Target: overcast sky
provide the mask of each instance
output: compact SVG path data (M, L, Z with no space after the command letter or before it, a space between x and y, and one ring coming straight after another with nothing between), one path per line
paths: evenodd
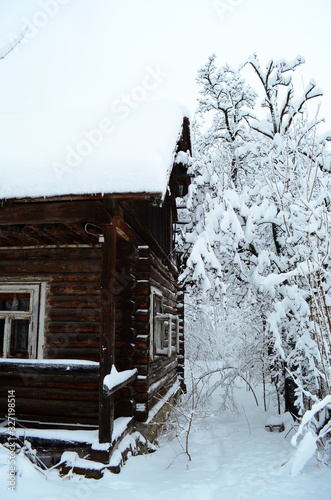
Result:
M211 53L216 53L218 65L237 66L255 51L264 65L270 58L292 59L301 54L306 60L302 78L305 84L313 77L324 92L322 111L331 129L331 72L330 37L331 1L325 0L0 0L0 48L27 24L26 42L0 62L0 110L7 112L38 109L101 107L128 95L135 100L145 99L170 98L186 104L193 115L197 89L195 80L198 68L204 64Z

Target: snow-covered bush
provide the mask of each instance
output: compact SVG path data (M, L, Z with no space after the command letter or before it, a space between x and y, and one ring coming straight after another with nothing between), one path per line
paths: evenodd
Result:
M293 475L297 475L301 470L309 459L316 453L318 459L325 463L331 462L331 443L330 439L331 429L331 395L328 395L321 401L313 405L311 409L306 412L303 417L298 430L291 440L291 444L297 448L292 464L291 469Z

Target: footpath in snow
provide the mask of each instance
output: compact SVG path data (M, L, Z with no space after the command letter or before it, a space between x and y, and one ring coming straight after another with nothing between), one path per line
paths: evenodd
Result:
M173 433L160 439L158 450L152 454L130 458L119 475L108 473L100 480L85 479L79 476L59 478L55 470L43 475L34 468L27 459L19 456L17 461L19 470L17 481L17 490L14 494L3 487L7 481L7 450L0 448L0 482L2 486L1 500L104 500L163 500L269 500L276 499L289 500L326 500L331 498L331 468L317 462L315 458L311 459L297 476L291 476L291 459L295 451L290 443L292 422L287 418L285 433L271 433L264 428L274 411L264 412L262 406L256 406L252 393L241 388L236 391L238 413L234 414L230 412L222 413L217 410L219 401L217 391L214 392L213 409L208 410L208 416L195 417L189 439L189 450L192 460L185 454L185 431L177 438Z

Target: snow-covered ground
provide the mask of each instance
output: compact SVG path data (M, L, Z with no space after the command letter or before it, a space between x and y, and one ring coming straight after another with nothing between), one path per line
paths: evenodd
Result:
M197 416L193 422L193 427L189 436L189 451L192 457L190 462L185 452L185 432L177 439L171 431L172 439L167 435L160 439L158 450L152 454L130 458L119 475L108 473L100 480L85 479L79 476L59 478L54 470L44 476L39 472L25 459L18 457L17 461L19 470L16 492L7 491L6 487L8 467L7 462L8 451L0 447L0 482L2 486L1 499L30 500L125 500L147 500L151 499L166 500L249 500L295 499L297 500L330 499L331 483L331 473L330 468L317 462L315 458L311 459L297 476L291 476L291 461L294 451L290 443L292 422L285 418L286 430L282 433L272 433L264 429L265 425L275 414L271 409L265 414L261 404L257 408L252 394L242 387L235 391L238 413L219 412L218 407L220 395L215 391L211 408L206 409L207 416Z

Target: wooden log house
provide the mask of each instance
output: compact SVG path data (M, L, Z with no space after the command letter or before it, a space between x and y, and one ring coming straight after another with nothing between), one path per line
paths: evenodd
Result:
M173 227L176 221L176 198L186 195L188 187L187 165L176 161L166 177L166 184L162 190L114 191L106 184L103 193L74 194L64 188L59 194L42 196L23 195L7 197L0 200L0 421L6 421L8 391L15 390L15 414L20 428L30 429L97 430L100 447L93 458L107 463L113 444L113 424L120 418L127 417L126 432L154 421L163 403L173 397L183 383L184 345L183 293L178 286L178 264L174 244ZM179 151L190 151L189 120L182 117L181 134L172 148L174 158ZM110 385L104 383L111 372Z

